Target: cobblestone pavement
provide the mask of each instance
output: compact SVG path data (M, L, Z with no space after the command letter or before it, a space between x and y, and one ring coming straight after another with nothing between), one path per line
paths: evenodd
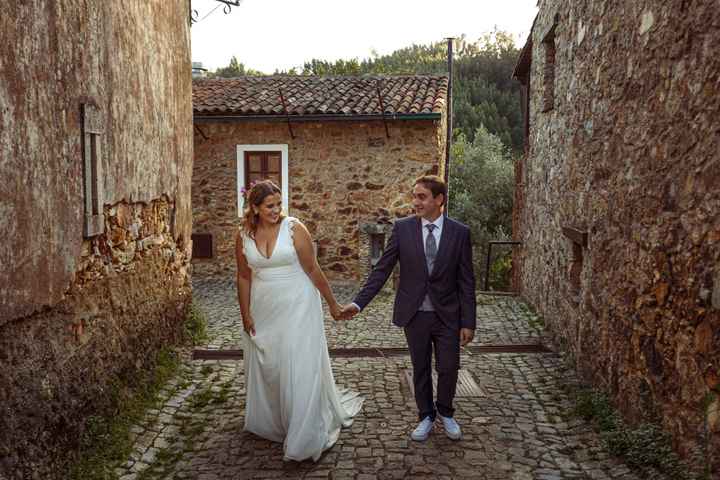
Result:
M462 367L472 374L480 388L479 395L456 398L456 416L463 429L463 440L455 442L447 439L437 423L427 443L410 442L408 435L417 420L413 398L404 379L411 362L406 355L383 358L332 358L337 383L362 392L367 402L351 427L342 431L340 440L316 462L282 462L282 446L243 432L245 394L242 361L185 361L179 375L165 387L160 409L148 412L143 423L134 427L135 453L115 471L122 480L173 479L327 478L365 480L415 478L513 480L618 479L639 480L623 463L609 456L588 424L566 417L571 405L563 387L574 380L559 356L551 353L515 354L473 354L466 350L461 357ZM390 326L392 299L388 296L377 298L362 318L338 325L328 318L327 329L330 347L406 346L400 330ZM479 344L538 342L542 336L527 325L536 319L518 300L510 298L489 298L479 306ZM232 283L213 280L194 283L195 298L209 318L213 349L239 346L239 321ZM336 290L342 301L348 300L352 289L341 287Z
M326 314L326 334L329 348L404 347L406 343L402 330L391 324L392 295L383 292L360 314L349 322L336 323ZM210 339L207 348L214 349L225 349L240 348L242 344L242 328L234 281L214 278L210 279L196 280L193 284L194 298L208 318ZM518 302L512 297L497 297L479 296L479 319L478 326L473 344L532 344L540 342L541 338L537 330L530 327L534 316L522 302ZM359 286L339 285L333 287L338 301L344 303L352 301L354 295L359 290Z

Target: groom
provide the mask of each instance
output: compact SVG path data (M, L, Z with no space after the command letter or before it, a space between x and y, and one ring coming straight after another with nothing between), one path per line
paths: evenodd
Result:
M442 421L447 436L455 441L461 438L461 429L453 417L453 399L455 394L460 360L460 348L473 340L476 322L475 281L473 271L470 232L468 227L443 215L447 192L447 186L439 176L426 175L417 179L413 189L413 206L417 215L397 220L382 256L353 303L343 307L344 318L350 318L365 308L381 289L399 260L400 266L399 285L394 304L393 323L404 329L412 360L415 396L420 422L411 435L412 440L423 441L428 438L437 413ZM433 346L435 352L438 381L437 403L433 403L433 388L431 372Z

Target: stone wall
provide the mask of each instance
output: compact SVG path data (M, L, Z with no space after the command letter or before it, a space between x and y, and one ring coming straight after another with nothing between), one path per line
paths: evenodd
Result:
M201 123L195 135L195 160L193 176L193 232L211 234L213 238L213 258L192 261L195 274L235 275L234 245L235 233L240 221L237 206L237 144L288 144L289 213L305 223L317 244L318 259L327 276L334 280L360 281L367 274L369 262L367 255L369 235L361 236L360 227L365 224L387 224L412 212L410 192L415 178L428 172L442 172L445 132L441 121L388 121L390 138L386 137L383 121L357 122L344 121L292 123L294 139L290 136L287 124L278 122Z
M152 369L157 352L164 346L178 344L182 339L181 329L190 297L188 277L190 243L176 243L170 229L175 206L164 198L150 203L120 204L106 207L104 212L106 233L83 242L75 279L61 302L48 309L0 327L0 422L0 478L6 472L8 478L61 478L67 461L72 459L87 417L112 407L114 387L132 382L135 371Z
M187 2L110 2L103 0L61 0L33 5L26 2L6 2L0 21L0 154L0 221L6 238L0 251L0 324L27 315L61 301L78 267L83 239L83 143L81 105L94 105L102 132L98 138L100 182L99 194L104 205L121 201L148 202L166 195L176 200L174 233L177 237L190 235L191 214L189 201L192 154L191 91L188 12Z
M720 5L714 0L689 2L651 1L564 2L543 0L532 35L533 50L530 83L530 128L528 152L521 167L523 189L516 234L523 242L520 280L524 295L543 315L560 343L564 344L587 379L608 391L631 421L655 413L673 436L678 450L688 458L712 451L713 475L720 476L720 172L717 114L720 110L720 59L714 50L720 39ZM554 23L554 107L545 112L548 45Z
M134 371L151 368L159 348L178 343L190 293L188 277L191 226L190 185L192 162L192 120L188 2L109 2L102 0L62 0L50 2L6 2L0 22L0 219L4 235L0 254L0 478L62 478L61 468L73 455L86 419L112 405L111 385L118 379L132 379ZM87 168L85 152L94 153L96 181L91 197L85 197ZM86 199L98 207L91 217L96 233L84 236ZM83 113L92 111L92 122L84 121Z

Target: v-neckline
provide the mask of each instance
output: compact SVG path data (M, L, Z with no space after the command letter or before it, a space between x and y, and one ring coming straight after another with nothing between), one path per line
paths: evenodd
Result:
M283 218L280 223L280 226L277 233L274 244L272 253L267 257L262 253L257 245L256 240L252 239L255 247L260 256L266 260L270 260L274 254L277 248L280 237L282 231L283 223L286 218Z

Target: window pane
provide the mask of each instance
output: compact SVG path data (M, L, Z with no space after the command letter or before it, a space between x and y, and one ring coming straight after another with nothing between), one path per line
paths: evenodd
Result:
M268 170L271 172L280 172L280 161L281 157L279 153L275 154L275 153L268 155Z
M264 176L260 173L250 173L247 177L247 185L249 188L249 184L255 181L259 181L264 179Z
M281 157L281 152L273 151L269 151L261 152L257 151L255 152L245 152L245 167L246 189L250 183L267 179L271 180L279 186L281 186L283 172L281 171L282 165Z
M248 170L253 171L262 171L262 165L263 153L259 152L254 152L252 153L247 153L247 164Z

